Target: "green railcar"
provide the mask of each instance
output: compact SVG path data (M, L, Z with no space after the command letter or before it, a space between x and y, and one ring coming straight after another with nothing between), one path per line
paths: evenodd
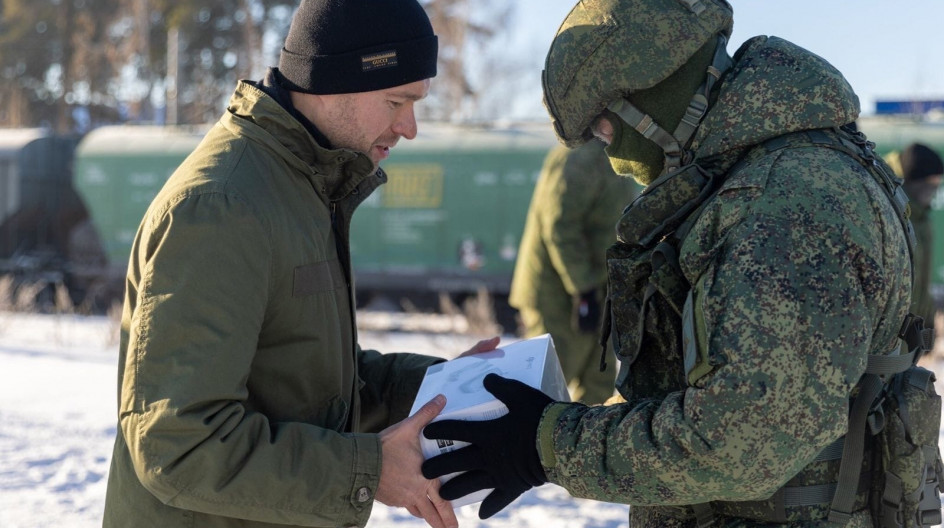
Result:
M544 158L556 142L549 125L482 127L421 124L418 137L410 142L402 139L382 165L391 178L359 208L353 220L351 242L358 292L440 293L474 293L483 288L499 298L507 293L529 202ZM113 281L123 279L134 234L147 206L176 167L198 144L208 127L115 126L98 128L85 136L75 154L74 185L85 204L107 259L107 274ZM916 141L926 143L944 156L944 123L894 118L866 117L857 122L882 155ZM944 188L934 203L933 218L938 239L933 255L935 292L944 294Z
M530 199L545 155L557 143L549 126L518 127L501 129L421 125L419 136L413 141L401 141L383 166L390 179L355 214L351 240L356 279L360 290L375 291L387 289L435 292L474 292L482 287L495 294L507 294Z
M86 215L83 205L73 190L71 168L73 152L80 137L73 135L64 136L52 134L48 129L0 129L0 273L17 273L33 268L37 270L62 266L68 249L68 237L72 226L81 221Z
M389 175L389 180L357 210L352 224L351 249L359 293L381 292L472 293L484 288L497 295L507 294L516 253L530 200L545 154L557 143L549 124L495 128L422 124L416 140L401 140L382 166ZM87 205L108 261L108 275L123 278L136 229L150 201L182 160L194 149L207 129L142 126L103 127L89 133L78 147L75 166L75 186Z
M92 223L96 231L106 263L100 270L101 279L113 284L123 282L132 244L139 224L148 206L165 182L187 155L192 152L206 132L206 128L144 126L121 125L101 127L87 134L79 144L76 153L73 184L85 203Z

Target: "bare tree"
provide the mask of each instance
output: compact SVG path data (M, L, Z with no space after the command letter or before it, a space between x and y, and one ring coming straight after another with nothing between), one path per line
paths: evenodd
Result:
M282 42L298 0L0 0L0 126L48 126L61 132L80 131L108 122L160 120L168 83L174 83L178 121L189 125L217 119L238 78L259 79L276 55L263 48ZM507 0L422 0L440 40L439 74L427 105L421 106L421 118L460 121L490 113L487 102L505 77L512 79L515 73L487 56L490 42L505 33L515 5ZM179 46L175 71L168 71L168 43ZM180 38L168 38L173 29Z
M514 3L502 0L428 0L424 6L430 17L434 30L439 38L439 72L430 94L429 102L421 107L422 117L430 120L459 121L467 120L476 115L482 88L477 87L476 83L482 84L485 62L481 60L491 40L497 35L507 30L507 25L514 12Z
M62 132L81 130L101 123L128 120L153 120L159 117L151 100L160 105L167 74L168 30L176 27L181 35L180 99L183 122L195 123L216 119L237 78L260 75L265 66L262 47L265 31L283 31L277 24L286 22L284 12L294 6L298 0L0 0L0 126L47 126Z
M283 11L294 6L295 2L290 0L203 0L195 1L153 0L165 31L171 27L177 28L180 35L179 46L180 50L176 83L179 122L193 124L215 120L223 109L226 100L239 79L257 79L265 72L264 44L264 31L271 30L284 32L288 29L279 27ZM161 45L162 54L166 54L166 46Z
M66 73L63 62L64 56L69 53L68 28L62 27L62 18L52 0L7 0L3 5L0 23L0 76L3 80L0 102L8 109L0 112L0 122L6 121L13 126L34 126L41 123L51 128L57 126L61 110L58 104L62 97L60 81ZM17 108L10 108L10 104L19 104Z
M103 95L115 91L115 84L104 81L116 79L115 65L106 49L118 40L116 35L107 28L122 15L121 2L105 0L4 0L0 16L0 104L0 126L47 126L61 132L77 130L75 108L85 108L89 115L110 114L110 120L115 118L115 99Z

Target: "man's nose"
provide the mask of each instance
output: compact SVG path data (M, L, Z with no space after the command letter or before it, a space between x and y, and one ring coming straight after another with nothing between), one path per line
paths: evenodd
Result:
M394 124L393 131L399 135L409 140L411 140L415 138L417 134L417 125L414 112L413 105L405 105L405 106L398 116Z

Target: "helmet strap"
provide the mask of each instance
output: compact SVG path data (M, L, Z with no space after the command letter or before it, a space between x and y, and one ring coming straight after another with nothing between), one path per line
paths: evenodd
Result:
M680 0L688 9L697 15L701 14L707 8L703 0Z
M646 138L660 146L665 154L664 170L669 173L678 170L683 164L691 161L691 152L687 150L709 107L709 97L712 89L725 72L733 66L733 62L726 50L727 38L723 35L718 35L718 41L712 62L707 69L704 81L690 100L686 110L674 133L670 134L656 123L651 116L641 111L625 98L617 100L608 105L607 109L616 114L626 123Z
M680 143L674 136L666 131L656 123L652 117L644 113L624 98L615 101L606 108L617 115L627 124L632 127L644 137L660 146L665 154L665 168L672 166L676 168L680 166L682 150Z

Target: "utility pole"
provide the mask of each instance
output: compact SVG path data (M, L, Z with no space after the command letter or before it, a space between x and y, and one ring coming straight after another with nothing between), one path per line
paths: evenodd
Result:
M179 28L173 27L168 30L167 57L166 100L166 125L174 125L178 124L178 79L179 57Z
M142 76L151 79L150 56L150 12L148 0L137 0L135 3L135 24L137 28L135 48L134 51L136 58L135 64L138 76ZM134 120L138 121L144 118L146 114L151 114L147 119L153 119L152 113L154 109L151 107L149 98L146 94L141 101L137 101Z

